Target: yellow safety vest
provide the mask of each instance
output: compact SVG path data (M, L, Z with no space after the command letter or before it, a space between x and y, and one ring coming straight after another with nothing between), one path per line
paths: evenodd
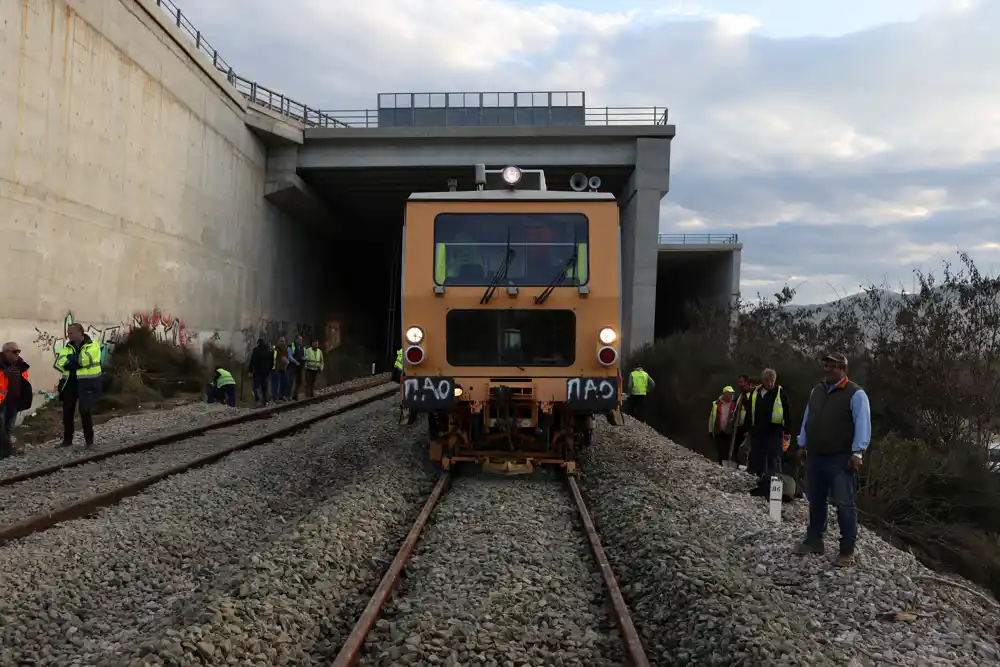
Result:
M713 434L715 433L716 421L718 417L718 410L720 405L725 405L720 399L713 402L709 422L709 432ZM745 414L745 409L741 406L737 414L734 414L732 419L729 423L731 427L735 427L737 424L742 425ZM735 411L735 405L738 400L738 397L733 399L733 403L734 407L729 409Z
M435 246L435 281L441 285L449 277L457 276L460 268L463 264L470 264L479 265L485 272L485 260L482 250L474 246L458 246L452 248L453 262L447 262L448 244L438 242Z
M397 352L396 358L394 366L398 369L403 370L403 350L399 349Z
M215 387L220 388L236 384L234 379L231 373L224 369L218 368L216 372L218 376L215 382Z
M784 419L783 408L781 400L781 391L782 387L780 385L776 387L776 394L772 411L771 422L775 424L784 424ZM760 387L753 390L751 398L750 419L751 426L754 424L756 403Z
M635 370L630 374L632 389L632 394L641 396L646 395L648 386L649 374L642 370Z
M577 246L577 259L576 266L570 266L565 273L565 277L570 279L573 278L575 272L579 283L583 284L587 282L587 243L579 243Z
M102 373L101 360L101 347L99 343L92 341L83 345L79 351L78 360L79 366L76 370L77 379L95 379L101 377ZM77 352L71 345L66 345L59 352L53 367L61 373L63 378L68 379L72 372L64 368L69 357Z
M306 348L305 367L308 370L321 370L324 361L323 356L323 351L320 349Z

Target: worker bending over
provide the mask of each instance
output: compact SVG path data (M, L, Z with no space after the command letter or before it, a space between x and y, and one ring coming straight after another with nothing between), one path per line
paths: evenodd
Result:
M231 407L236 407L236 383L231 373L223 368L220 367L215 369L215 377L206 387L206 403L224 402Z
M629 392L630 412L633 417L642 422L646 422L646 400L648 389L655 389L655 381L643 369L638 362L629 377Z

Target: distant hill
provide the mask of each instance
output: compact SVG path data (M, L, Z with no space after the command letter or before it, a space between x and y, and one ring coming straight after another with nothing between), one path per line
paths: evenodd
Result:
M866 293L860 292L835 301L819 304L798 305L792 304L785 306L786 312L793 313L816 310L813 316L814 321L820 321L844 308L853 309L860 314L860 309L869 297ZM903 303L903 293L886 290L876 290L875 293L882 303L890 308L900 308Z

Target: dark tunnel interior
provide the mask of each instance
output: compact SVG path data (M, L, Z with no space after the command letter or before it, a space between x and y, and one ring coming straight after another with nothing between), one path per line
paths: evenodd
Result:
M661 250L658 255L656 305L654 325L654 338L660 339L689 329L692 324L689 307L716 306L728 303L731 292L731 278L732 252L686 250Z

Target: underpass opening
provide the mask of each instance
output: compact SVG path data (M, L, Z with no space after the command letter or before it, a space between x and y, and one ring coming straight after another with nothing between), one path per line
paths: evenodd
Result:
M449 191L451 184L459 191L475 191L475 166L462 164L450 167L406 168L389 167L373 168L299 169L298 174L311 190L328 204L337 218L343 222L343 229L331 242L324 273L326 277L322 288L328 289L330 306L340 323L341 346L374 361L378 370L391 369L402 336L400 316L400 280L403 225L407 198L413 193ZM568 191L571 177L581 168L519 164L524 169L544 169L548 189ZM620 196L631 170L623 168L607 168L600 171L602 190ZM492 169L506 165L486 165Z
M689 316L689 308L724 308L732 303L734 296L733 284L738 285L739 279L738 248L717 245L713 247L704 248L687 245L675 246L660 244L657 260L657 280L654 337L658 339L688 330L693 324Z

